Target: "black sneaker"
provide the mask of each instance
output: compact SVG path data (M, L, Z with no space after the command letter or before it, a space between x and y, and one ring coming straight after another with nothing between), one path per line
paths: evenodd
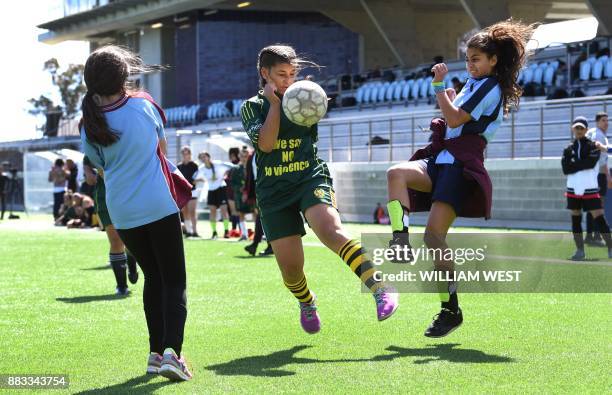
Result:
M434 320L426 330L424 334L426 337L437 338L443 337L449 334L456 329L462 324L463 320L461 308L455 313L454 313L447 309L443 308L435 317L434 315Z
M412 262L414 258L412 252L412 248L409 242L409 232L394 232L392 240L389 241L389 247L392 248L395 246L401 246L400 256L397 256L390 260L392 263L405 264ZM405 245L408 249L407 255L403 253Z
M255 256L257 248L257 245L255 244L250 244L244 247L245 252L246 250L251 256Z
M225 239L229 239L230 238L229 233L228 229L227 231L226 229L224 232L224 237Z
M212 240L217 240L218 236L217 232L215 232L217 231L213 232L211 239Z
M274 253L270 244L268 244L267 248L262 252L260 252L259 256L264 256L273 255Z

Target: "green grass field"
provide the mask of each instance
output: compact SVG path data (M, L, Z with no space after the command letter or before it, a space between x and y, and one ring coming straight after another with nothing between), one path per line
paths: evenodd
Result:
M71 393L350 393L610 393L612 360L612 300L609 294L460 294L465 320L461 328L444 339L426 339L422 333L439 307L436 294L402 294L399 311L387 321L377 323L373 299L360 291L358 281L335 254L318 245L311 233L306 238L306 273L312 290L317 293L323 326L319 335L307 335L300 329L297 303L282 283L274 258L245 258L244 243L201 240L186 241L188 280L188 314L184 350L195 377L191 382L172 384L162 378L144 376L148 345L142 302L142 276L129 298L115 299L113 274L107 267L107 243L103 232L52 229L41 218L0 223L0 350L0 374L69 374ZM352 233L387 231L385 227L350 225ZM568 256L573 248L569 245L546 246Z

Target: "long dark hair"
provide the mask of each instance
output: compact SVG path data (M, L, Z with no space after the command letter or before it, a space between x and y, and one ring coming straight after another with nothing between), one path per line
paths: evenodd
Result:
M518 75L521 69L524 65L529 54L526 48L527 44L533 33L537 24L526 25L518 21L509 19L490 26L484 29L472 37L467 43L467 47L477 49L487 54L488 57L495 55L497 56L497 63L494 68L494 74L501 88L504 108L504 113L507 114L511 106L518 108L520 97L522 93L522 89L518 84Z
M82 109L83 117L82 122L87 138L91 142L104 146L108 146L114 143L119 139L119 135L108 126L106 119L99 105L99 96L110 96L122 93L126 94L133 89L128 78L133 75L162 70L163 67L155 65L145 65L142 59L127 49L112 44L98 49L90 54L86 62L84 72L84 78L87 88L87 92L82 102Z
M297 55L294 48L285 44L276 44L262 48L258 55L257 67L259 78L260 87L263 88L267 83L261 75L262 68L270 69L272 67L278 64L284 63L289 64L295 67L297 73L305 67L312 67L321 68L322 66Z

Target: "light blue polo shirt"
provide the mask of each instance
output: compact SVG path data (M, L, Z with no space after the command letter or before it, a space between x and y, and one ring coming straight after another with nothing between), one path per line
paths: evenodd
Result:
M467 82L461 91L452 103L471 115L471 120L459 127L447 129L445 139L451 139L467 134L480 134L488 143L493 138L502 121L503 117L502 94L501 89L495 77L486 77L479 79L469 78ZM445 149L438 154L435 164L452 164L455 160L454 156Z
M83 127L81 130L81 138L83 150L95 166L103 169L106 188L106 202L111 219L116 229L128 229L154 222L179 211L170 191L157 154L158 141L165 137L162 118L158 111L151 102L143 98L125 96L117 102L102 108L109 127L119 135L119 140L110 146L104 147L88 141Z

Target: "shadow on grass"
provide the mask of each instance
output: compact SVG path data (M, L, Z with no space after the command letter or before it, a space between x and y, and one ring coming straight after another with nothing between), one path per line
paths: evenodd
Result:
M107 264L106 265L94 267L88 268L83 268L79 270L86 271L93 271L106 270L110 270L111 268L111 266Z
M274 255L258 255L252 256L248 255L242 255L238 256L234 256L234 258L248 260L253 259L274 258Z
M99 388L78 392L77 395L99 395L122 394L128 393L131 394L149 394L162 387L173 383L167 380L150 383L148 382L160 376L154 375L146 374L128 380L122 383L116 384L101 388Z
M82 296L67 298L56 298L56 301L67 303L87 303L99 301L108 301L124 299L129 297L129 295L123 295L108 294L104 295L96 295Z
M408 357L418 357L423 359L414 360L414 364L423 364L435 361L446 361L456 363L505 363L514 362L513 358L488 354L479 350L469 349L456 349L461 344L453 343L430 345L423 348L404 348L396 346L389 346L386 350L392 353L361 359L337 359L323 360L308 358L301 358L294 356L298 352L311 347L306 345L295 346L289 349L280 351L265 355L240 358L224 363L206 367L207 370L213 371L218 375L238 375L257 376L278 377L295 375L295 373L286 369L287 365L298 364L364 362L383 362Z

